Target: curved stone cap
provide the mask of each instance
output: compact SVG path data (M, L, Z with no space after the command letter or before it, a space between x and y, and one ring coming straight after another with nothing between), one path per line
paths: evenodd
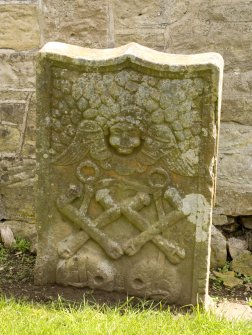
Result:
M224 62L221 55L213 52L189 55L175 54L170 54L154 50L135 43L130 43L126 45L110 49L95 49L85 48L74 45L58 42L49 42L39 51L39 57L45 58L77 65L85 65L91 67L101 67L121 64L128 60L136 64L149 67L161 71L167 71L167 67L171 72L181 71L182 68L190 67L200 69L204 69L213 67L218 69L221 74L223 70Z

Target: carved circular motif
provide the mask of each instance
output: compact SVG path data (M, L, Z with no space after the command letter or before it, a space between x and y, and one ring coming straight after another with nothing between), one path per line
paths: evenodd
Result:
M91 161L87 160L89 161L85 161L80 164L79 165L77 169L77 176L80 181L84 183L96 181L100 173L99 169L96 164ZM85 172L85 167L87 171Z
M160 168L154 168L150 173L148 179L150 187L151 186L157 188L162 188L166 186L168 181L168 174L164 169Z

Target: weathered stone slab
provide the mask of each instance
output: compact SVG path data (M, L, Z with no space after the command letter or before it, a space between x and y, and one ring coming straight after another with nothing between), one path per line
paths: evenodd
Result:
M161 53L133 43L115 49L95 50L59 43L48 43L39 53L37 77L37 97L38 101L37 136L38 181L37 200L38 254L35 275L36 284L53 283L123 292L137 296L164 298L171 303L181 304L206 302L210 259L210 226L215 185L221 85L223 66L223 59L216 53L187 56Z

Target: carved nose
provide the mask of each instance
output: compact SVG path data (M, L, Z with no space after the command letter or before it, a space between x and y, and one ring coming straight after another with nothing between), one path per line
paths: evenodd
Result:
M121 145L126 146L127 145L129 141L128 140L127 134L122 134L121 139Z

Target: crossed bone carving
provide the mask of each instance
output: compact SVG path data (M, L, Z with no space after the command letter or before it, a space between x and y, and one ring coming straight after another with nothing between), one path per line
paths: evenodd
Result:
M150 204L151 198L149 194L142 191L138 191L135 196L118 203L114 201L110 194L109 188L102 188L95 192L92 186L96 178L91 178L83 180L83 175L81 181L84 182L85 190L83 202L79 210L71 204L74 200L82 195L82 188L72 185L66 194L57 198L57 206L60 212L82 229L82 230L60 242L58 248L59 255L63 258L68 258L74 255L82 245L84 245L90 237L97 242L103 249L110 258L114 259L118 259L124 254L131 256L138 252L146 242L151 241L162 251L171 263L176 264L180 262L185 256L185 251L175 243L167 240L161 234L162 231L184 218L184 214L175 209L166 214L163 209L161 188L159 184L154 194L154 198L158 216L158 220L153 224L145 217L138 212L142 209ZM137 236L133 237L121 245L102 230L102 228L120 218L123 214L140 232ZM103 213L93 220L88 217L87 210L91 200L94 195L96 200L104 209ZM87 163L90 167L90 162Z

